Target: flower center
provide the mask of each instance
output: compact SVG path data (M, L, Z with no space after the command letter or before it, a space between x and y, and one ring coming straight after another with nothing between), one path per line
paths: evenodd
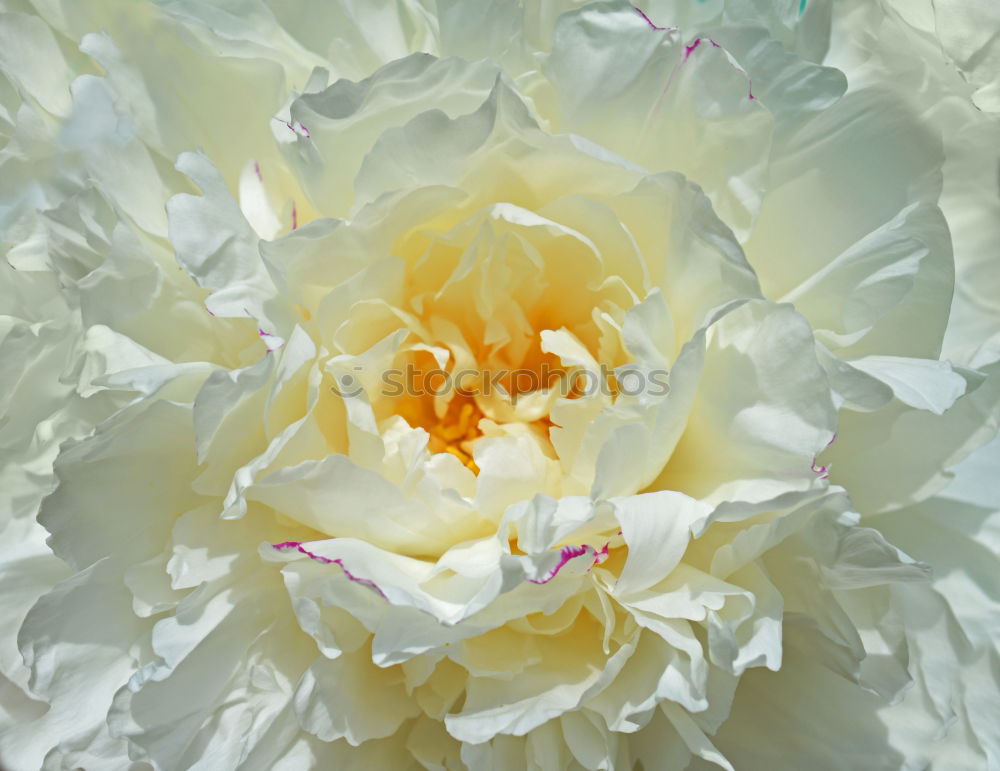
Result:
M479 422L484 416L474 400L468 397L456 396L450 403L444 416L437 422L426 427L430 436L428 447L433 452L446 452L456 457L474 473L478 474L479 470L473 459L472 448L473 441L483 435L479 428Z

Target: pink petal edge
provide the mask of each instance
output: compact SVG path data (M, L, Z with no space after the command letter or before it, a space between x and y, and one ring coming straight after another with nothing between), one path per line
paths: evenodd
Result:
M279 551L286 551L294 549L311 559L324 564L337 564L342 570L345 576L350 580L368 587L374 590L384 599L388 600L387 596L374 581L354 575L350 570L346 568L341 559L333 559L324 557L316 554L306 549L301 542L288 541L276 544L272 544L272 548Z

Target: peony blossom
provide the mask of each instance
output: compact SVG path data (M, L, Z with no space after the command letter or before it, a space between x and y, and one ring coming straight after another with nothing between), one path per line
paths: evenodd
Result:
M617 0L226 1L0 0L0 356L0 603L0 766L6 769L471 769L820 769L1000 769L1000 564L1000 272L996 267L1000 220L1000 14L971 0L648 1L641 9Z

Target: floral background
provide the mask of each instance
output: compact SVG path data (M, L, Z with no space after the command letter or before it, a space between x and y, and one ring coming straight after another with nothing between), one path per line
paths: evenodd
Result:
M1000 6L961 0L653 0L642 4L561 0L0 0L0 587L0 766L19 769L1000 769L1000 442ZM386 396L379 374L401 367L670 371L668 392L573 394Z

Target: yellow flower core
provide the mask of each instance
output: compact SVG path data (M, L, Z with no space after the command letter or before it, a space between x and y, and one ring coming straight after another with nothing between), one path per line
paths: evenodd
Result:
M429 447L432 452L446 452L456 457L468 468L478 475L479 470L473 460L471 443L483 434L479 429L479 421L484 416L472 398L456 396L451 402L445 415L437 422L428 427L430 436Z

